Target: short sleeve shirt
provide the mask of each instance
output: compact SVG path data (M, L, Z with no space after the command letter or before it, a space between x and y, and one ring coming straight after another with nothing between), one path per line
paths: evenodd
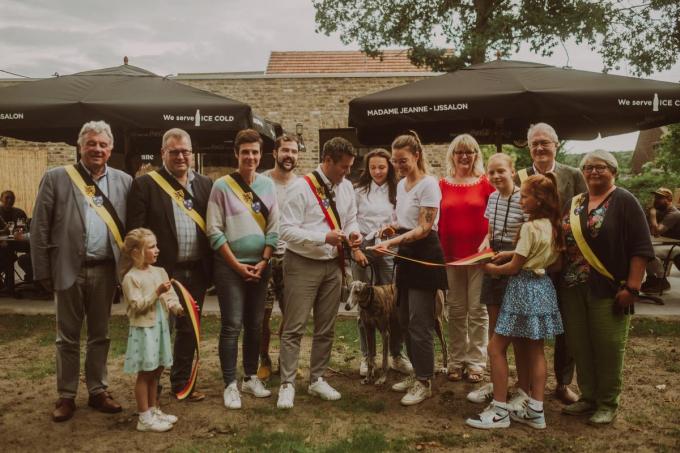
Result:
M439 210L441 199L441 194L438 182L433 176L426 175L411 190L407 192L405 188L406 184L406 178L403 178L398 184L397 191L396 215L398 224L401 228L412 229L418 227L418 222L419 212L421 207L433 207L438 209L436 217L434 221L432 229L436 231L439 218Z
M660 223L660 224L663 227L660 235L676 239L680 239L680 210L672 206L666 213Z
M559 255L553 246L553 235L552 226L549 219L544 218L527 222L523 224L520 230L520 236L515 249L515 253L528 259L522 269L535 270L545 269L556 261Z

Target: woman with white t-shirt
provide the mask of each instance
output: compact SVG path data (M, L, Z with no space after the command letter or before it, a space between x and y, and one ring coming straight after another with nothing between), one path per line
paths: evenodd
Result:
M436 231L441 197L437 179L429 175L423 148L416 132L396 137L392 144L392 161L402 178L397 187L396 212L397 225L393 226L398 235L375 246L376 253L385 253L389 247L399 246L398 254L412 259L444 264L442 248ZM392 390L408 392L401 400L402 405L415 405L431 397L431 381L434 375L434 346L433 335L435 324L435 299L437 289L447 289L446 273L443 267L426 266L412 261L396 258L396 282L398 294L399 318L407 349L415 374L393 386Z
M354 188L357 205L357 223L364 239L361 248L353 251L352 275L354 279L374 285L384 285L393 283L394 260L392 256L376 254L365 248L379 243L378 234L381 228L394 222L397 180L394 168L390 161L391 155L385 149L374 149L365 156L363 172ZM394 325L390 332L389 349L391 360L391 368L409 376L413 371L411 364L402 353L402 338L399 327ZM362 360L360 366L360 376L366 376L368 372L368 360L374 360L376 355L376 343L369 345L364 326L359 318L358 322ZM371 338L375 338L375 332Z

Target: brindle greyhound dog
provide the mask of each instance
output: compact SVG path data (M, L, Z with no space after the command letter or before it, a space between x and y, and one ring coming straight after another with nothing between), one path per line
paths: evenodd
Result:
M396 293L394 284L380 285L373 285L360 281L352 281L349 287L349 296L345 306L345 310L350 310L358 304L360 320L364 326L365 341L368 348L368 372L362 383L366 384L375 382L377 386L385 383L388 369L388 353L391 331L399 328L398 316L396 306ZM446 311L444 307L445 299L443 291L438 290L436 296L436 316L435 329L442 348L443 358L443 369L447 368L448 353L446 342L443 335L443 323L446 317ZM383 346L382 363L382 375L376 381L374 365L376 350L376 328L380 331Z

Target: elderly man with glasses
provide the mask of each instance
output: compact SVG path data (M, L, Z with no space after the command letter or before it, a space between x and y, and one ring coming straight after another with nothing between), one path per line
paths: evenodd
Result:
M532 160L532 166L517 172L517 184L532 175L551 172L556 175L560 200L564 207L576 195L587 191L587 187L582 173L577 169L568 165L557 162L556 157L559 142L558 137L553 127L545 123L537 123L530 127L527 134L528 144ZM577 401L578 397L568 386L573 381L574 367L574 361L567 348L564 334L555 337L554 368L557 383L555 394L563 403L568 404Z
M193 170L193 156L191 139L188 133L182 129L174 128L165 132L162 139L161 157L163 164L160 169L136 178L132 184L128 199L127 230L142 227L152 230L156 237L160 251L157 264L165 269L169 276L183 284L201 309L206 291L210 285L212 272L212 254L205 232L205 218L208 199L213 181ZM189 382L196 345L192 327L187 317L174 319L176 332L170 381L173 393L177 394L184 391ZM192 389L187 401L202 401L205 395Z

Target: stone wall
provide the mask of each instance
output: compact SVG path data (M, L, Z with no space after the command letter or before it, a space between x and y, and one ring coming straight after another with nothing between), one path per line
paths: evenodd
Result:
M315 167L318 162L319 150L319 130L323 129L348 127L348 102L354 98L420 80L426 76L381 76L359 77L320 77L236 76L231 77L227 74L221 77L203 78L199 75L180 76L176 81L250 104L255 112L272 121L280 123L285 130L294 132L297 123L302 123L304 128L303 137L307 151L300 156L300 171L305 172ZM426 146L429 159L434 171L438 174L443 173L446 145Z

